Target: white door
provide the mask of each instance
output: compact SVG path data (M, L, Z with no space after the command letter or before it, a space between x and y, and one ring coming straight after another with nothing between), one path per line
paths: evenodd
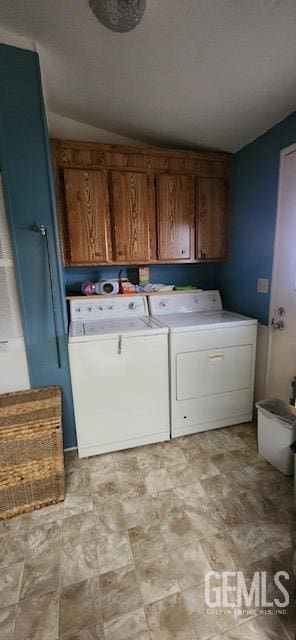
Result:
M291 380L296 374L296 145L293 146L283 150L281 156L279 183L277 220L272 286L269 329L269 350L266 391L268 397L277 397L289 403L291 395Z
M6 213L1 175L0 173L0 393L22 390L30 387L26 353L24 340L22 323L20 313L17 288L16 284L14 264Z

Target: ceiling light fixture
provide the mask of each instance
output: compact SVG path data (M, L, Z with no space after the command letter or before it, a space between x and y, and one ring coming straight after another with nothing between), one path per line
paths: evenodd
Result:
M104 26L113 31L122 33L130 31L138 25L144 14L146 6L146 0L89 0L89 6L96 17Z

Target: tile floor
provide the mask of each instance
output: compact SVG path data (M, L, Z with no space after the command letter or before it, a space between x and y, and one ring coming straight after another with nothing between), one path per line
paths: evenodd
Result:
M247 577L261 569L273 574L274 570L285 569L292 575L296 562L293 547L295 541L296 519L292 504L292 480L286 478L258 457L256 450L256 428L251 423L185 437L169 442L82 460L72 453L66 455L67 492L64 503L0 523L0 640L207 640L294 640L296 625L293 595L287 615L210 615L206 613L204 602L204 576L207 571L243 570ZM291 579L288 586L291 593L295 587Z

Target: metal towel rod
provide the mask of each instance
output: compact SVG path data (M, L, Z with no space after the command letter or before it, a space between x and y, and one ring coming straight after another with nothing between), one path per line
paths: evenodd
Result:
M52 304L54 325L55 333L55 337L57 356L58 367L60 368L62 367L61 360L61 355L59 339L58 332L57 315L57 311L54 292L54 281L52 263L50 248L48 238L48 233L47 228L43 225L37 225L34 221L33 226L33 231L39 234L45 238L46 246L47 257L49 272L50 285Z

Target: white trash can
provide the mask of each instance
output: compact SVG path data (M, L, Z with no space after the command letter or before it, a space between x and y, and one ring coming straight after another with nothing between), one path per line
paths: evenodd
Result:
M255 404L258 410L258 450L260 455L269 462L281 472L288 476L293 475L294 459L293 453L290 447L296 438L296 409L290 405L286 404L280 400L276 399L260 401Z

